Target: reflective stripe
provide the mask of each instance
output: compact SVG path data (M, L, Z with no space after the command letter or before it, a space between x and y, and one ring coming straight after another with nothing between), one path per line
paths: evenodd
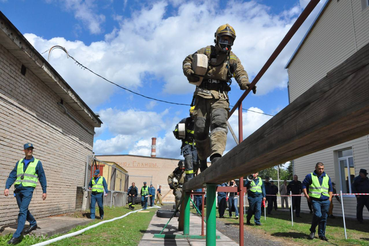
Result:
M191 66L191 64L189 63L185 63L184 66Z
M38 159L34 158L33 157L33 161L28 163L28 165L25 171L24 170L24 159L20 159L18 162L17 167L17 178L14 184L18 185L22 184L22 186L27 187L36 187L37 185L38 180L38 176L36 173L36 168L39 161ZM27 177L26 179L24 178Z
M187 133L194 134L194 130L187 129L187 131L186 129Z
M104 178L103 177L99 177L99 178L96 184L94 179L92 179L92 192L97 192L102 193L104 190L103 182Z
M187 174L193 174L195 172L192 170L188 170L184 172Z
M190 145L196 145L196 143L185 141L185 144Z
M233 55L231 55L230 58L230 60L237 60L237 57Z

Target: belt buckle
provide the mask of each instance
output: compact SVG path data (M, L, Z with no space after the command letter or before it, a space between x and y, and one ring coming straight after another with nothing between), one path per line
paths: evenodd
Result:
M24 174L21 175L21 180L24 180Z

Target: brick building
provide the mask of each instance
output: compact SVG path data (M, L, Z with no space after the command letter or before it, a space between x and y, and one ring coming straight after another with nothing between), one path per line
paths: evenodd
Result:
M34 157L41 159L47 178L47 191L48 195L45 201L41 200L42 189L38 183L30 207L31 212L36 218L69 212L80 208L78 198L83 198L82 189L85 183L85 173L87 156L92 155L94 128L101 126L102 122L53 68L34 48L7 18L0 11L0 152L1 156L0 165L0 182L4 188L6 179L18 160L24 157L23 144L29 142L34 144ZM15 222L18 214L18 209L13 193L13 185L9 197L0 196L0 225Z

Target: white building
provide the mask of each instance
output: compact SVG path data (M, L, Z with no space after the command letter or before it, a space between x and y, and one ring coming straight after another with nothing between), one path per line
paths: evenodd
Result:
M369 0L332 0L327 2L287 65L289 78L289 99L291 103L314 84L325 76L328 72L342 63L365 45L369 43ZM362 168L369 170L369 136L365 136L352 140L294 160L294 173L299 176L299 180L303 180L305 176L313 171L316 163L322 161L325 165L325 171L332 179L336 184L337 193L341 190L345 193L351 192L351 185L353 178L359 175L359 170ZM345 197L345 216L356 217L356 197ZM342 214L340 205L334 198L334 214L338 215ZM306 202L302 202L301 210L308 210ZM369 217L368 211L364 211L364 219Z

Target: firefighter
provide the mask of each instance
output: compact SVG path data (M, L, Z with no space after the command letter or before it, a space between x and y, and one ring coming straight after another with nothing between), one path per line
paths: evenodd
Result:
M195 107L194 114L195 121L194 132L194 136L200 161L204 163L209 155L211 164L215 163L222 156L225 149L228 129L227 128L227 122L229 115L229 104L228 91L230 91L231 78L234 77L239 85L241 90L247 90L250 86L248 75L237 56L231 50L236 37L235 29L228 24L224 24L217 29L215 33L215 45L203 48L185 58L183 62L183 71L189 82L194 83L201 81L196 87L194 94L194 103ZM201 76L195 74L193 60L199 54L205 54L208 59L208 66L205 75ZM256 86L251 89L256 93ZM209 128L210 130L210 138L209 135Z
M137 196L138 194L138 189L135 185L135 182L132 182L132 186L129 187L128 192L128 204L130 209L134 210L135 205Z
M174 135L177 139L182 140L181 151L185 160L185 167L186 179L187 181L193 178L193 173L197 173L198 165L198 157L197 153L196 144L194 140L194 117L193 115L195 106L190 107L190 117L185 118L180 121L176 126L173 132ZM179 124L184 124L183 133L179 128ZM195 171L193 170L195 166Z
M168 180L168 184L173 191L173 193L175 197L175 203L177 208L179 207L181 198L182 196L182 188L185 181L185 168L184 164L182 160L180 160L177 167L175 169L168 177L167 182Z

